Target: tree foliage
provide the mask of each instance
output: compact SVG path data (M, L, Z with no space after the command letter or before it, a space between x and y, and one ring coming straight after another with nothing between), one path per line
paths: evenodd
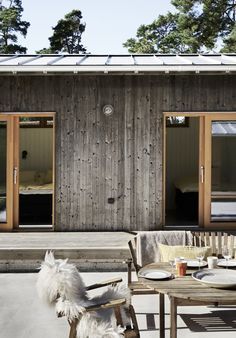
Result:
M85 24L81 22L82 18L82 14L80 10L74 10L69 13L65 15L64 19L59 20L57 24L53 29L53 35L49 38L50 44L50 48L44 48L36 53L42 54L51 53L56 53L65 52L70 54L75 53L82 53L86 52L86 50L81 43L81 38L82 34L85 30Z
M171 2L175 9L174 13L169 12L165 15L159 15L157 19L152 23L148 25L141 25L137 31L136 38L128 39L123 45L132 53L197 53L219 49L220 42L223 42L222 51L236 52L236 0L172 0Z
M0 53L10 54L21 53L26 53L27 49L21 45L17 44L18 38L17 34L19 33L25 37L26 37L27 31L30 23L21 19L23 10L22 4L22 0L4 0L0 2Z

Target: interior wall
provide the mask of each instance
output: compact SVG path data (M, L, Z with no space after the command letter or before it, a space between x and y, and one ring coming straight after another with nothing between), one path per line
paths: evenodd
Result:
M52 169L53 149L53 128L20 128L20 170L28 170L47 171L48 169ZM22 151L27 150L27 158L22 160Z
M189 127L167 127L166 130L166 175L167 180L166 181L166 205L167 209L175 209L174 200L175 202L175 188L174 183L181 179L194 176L198 176L199 145L199 117L189 117Z

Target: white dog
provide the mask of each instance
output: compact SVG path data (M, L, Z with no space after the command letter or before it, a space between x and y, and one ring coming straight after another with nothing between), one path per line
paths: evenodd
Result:
M77 338L118 338L123 337L123 328L117 326L113 310L107 309L94 312L84 313L86 307L116 299L125 298L127 301L125 305L121 307L121 314L124 326L130 325L130 320L127 309L130 303L130 293L128 288L121 284L114 287L109 287L101 296L90 298L87 293L85 285L75 265L67 263L67 260L55 259L52 252L46 252L44 263L42 263L37 282L37 290L40 297L49 304L55 304L56 308L56 312L65 315L70 322L76 318L80 319L77 329Z

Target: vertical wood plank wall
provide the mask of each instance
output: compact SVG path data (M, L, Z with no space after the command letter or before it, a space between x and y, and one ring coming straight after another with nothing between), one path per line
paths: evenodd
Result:
M123 75L33 76L0 76L0 112L39 112L56 111L56 231L118 230L153 230L162 227L162 135L163 111L236 111L236 76L229 74L225 75ZM108 118L103 114L102 107L106 104L113 104L115 113ZM114 204L108 204L108 198L114 198Z

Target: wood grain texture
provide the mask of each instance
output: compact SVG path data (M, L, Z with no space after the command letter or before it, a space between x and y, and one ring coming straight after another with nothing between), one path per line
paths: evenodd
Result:
M227 112L236 110L235 90L236 86L236 76L228 75L127 75L29 76L1 76L0 81L0 112L56 112L56 184L55 227L56 231L135 230L154 230L162 227L162 187L163 111L189 112L194 111L223 111ZM115 113L107 118L101 110L105 104L113 104ZM108 203L108 198L114 198L114 203Z

